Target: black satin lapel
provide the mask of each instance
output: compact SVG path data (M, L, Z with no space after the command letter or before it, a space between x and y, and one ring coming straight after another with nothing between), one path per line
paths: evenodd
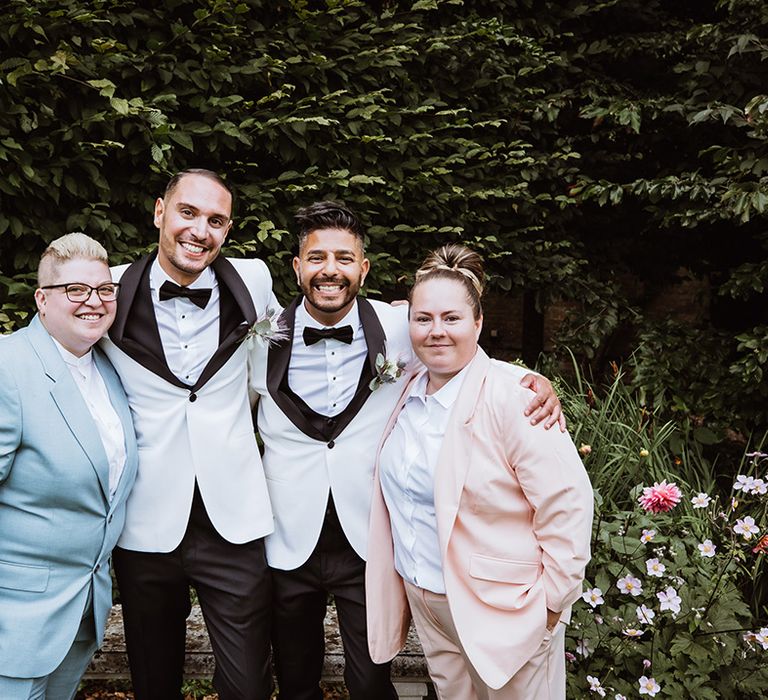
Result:
M279 404L278 395L279 387L283 378L287 374L292 348L296 308L302 297L298 297L281 313L282 324L286 329L288 340L275 344L271 344L268 350L267 369L267 387L272 398Z
M151 298L150 283L151 264L156 255L152 254L138 260L128 267L122 277L115 322L109 332L110 339L130 357L150 371L176 386L188 388L188 386L175 376L168 367L164 353Z
M206 365L191 391L198 391L229 360L245 337L248 330L257 320L257 313L250 294L244 282L233 266L226 258L217 257L210 266L216 275L219 287L219 346Z
M222 300L226 294L229 298L227 304L220 309L220 343L224 343L227 338L245 321L250 328L257 320L257 311L254 306L251 295L243 280L230 261L223 257L219 256L214 261L211 266L219 281L220 286L222 282L225 289L219 289Z
M365 299L358 296L358 310L368 350L368 363L363 368L356 392L346 409L339 415L332 435L332 439L336 438L354 418L361 409L372 393L369 387L370 382L376 374L375 363L378 353L385 354L386 337L380 321L372 305Z
M145 271L155 257L154 253L141 258L128 266L119 281L120 286L115 319L109 331L109 336L119 348L125 333L126 326L134 300L139 290L140 284Z
M357 301L358 303L359 314L365 337L368 350L368 360L370 369L374 376L376 372L375 362L378 354L385 355L386 345L386 335L379 319L372 305L364 298L358 297Z
M309 437L321 441L326 441L323 433L309 422L296 402L297 396L292 396L284 391L283 386L287 387L287 378L292 348L296 308L303 297L299 296L283 312L281 316L283 324L286 328L289 339L278 344L271 345L268 351L267 370L267 388L271 397L286 416L296 427Z

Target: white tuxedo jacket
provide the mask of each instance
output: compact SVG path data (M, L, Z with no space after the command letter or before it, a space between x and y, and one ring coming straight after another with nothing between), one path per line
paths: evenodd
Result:
M187 527L196 480L209 517L219 534L232 543L243 543L264 536L273 530L272 516L248 401L246 349L243 339L247 329L271 307L275 307L269 272L261 260L231 260L219 257L212 264L220 289L220 345L193 387L173 376L166 363L149 290L149 273L154 256L146 257L130 265L113 268L113 278L121 282L116 322L101 343L120 376L128 397L140 449L137 480L128 500L125 527L118 544L125 549L148 552L170 552L180 543Z
M408 333L407 306L393 307L385 303L358 298L357 302L368 349L367 367L354 398L342 413L321 425L306 418L287 389L287 377L292 341L288 340L269 349L255 348L250 355L250 388L259 395L258 429L265 446L263 459L269 493L275 514L275 531L266 538L267 560L273 568L292 570L303 564L311 554L319 538L330 492L345 535L358 555L365 560L376 447L402 389L404 379L384 385L371 392L368 385L375 372L374 363L379 352L391 360L402 359L411 365L412 352ZM292 339L296 306L303 300L300 296L283 313L282 318Z

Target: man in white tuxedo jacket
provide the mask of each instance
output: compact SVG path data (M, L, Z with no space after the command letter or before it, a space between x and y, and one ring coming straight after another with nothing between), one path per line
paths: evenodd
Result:
M264 466L275 519L275 532L267 537L267 559L272 570L275 602L273 646L280 700L322 700L319 684L323 662L323 622L328 594L334 595L345 654L345 681L351 700L393 700L397 696L389 677L389 664L373 664L367 647L364 576L375 450L402 388L402 381L378 382L377 357L408 364L412 361L406 305L395 307L356 296L370 267L363 248L364 228L353 212L336 202L318 202L298 212L299 252L293 264L302 294L281 315L290 340L251 353L251 389L259 395L258 428L265 445ZM547 381L534 401L539 404L554 396ZM543 413L553 410L549 402Z
M111 282L106 251L99 243L79 232L59 237L48 246L40 262L35 300L39 311L28 326L0 339L0 697L4 700L71 700L96 647L101 643L112 599L109 558L124 523L126 499L136 475L137 449L128 404L119 379L107 358L93 346L114 321L116 286Z
M126 525L113 558L121 597L134 694L137 700L172 700L180 698L185 648L185 622L190 610L189 586L194 585L206 622L216 660L214 684L221 700L266 700L271 694L269 651L271 592L263 539L274 526L248 402L245 333L269 307L276 307L266 266L260 260L230 260L217 256L231 226L232 195L225 183L211 171L190 170L173 177L155 207L154 224L159 230L159 252L112 271L121 288L117 319L103 346L123 381L133 415L139 447L138 478L127 504Z

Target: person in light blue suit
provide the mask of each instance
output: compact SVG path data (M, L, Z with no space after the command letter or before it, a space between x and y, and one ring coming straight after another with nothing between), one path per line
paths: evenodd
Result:
M104 248L86 235L75 232L53 241L41 257L35 297L38 313L27 327L0 339L0 699L5 700L70 700L103 634L111 602L110 553L123 527L126 499L136 477L137 449L129 408L119 379L107 358L93 345L108 329L114 319L118 286L112 282Z

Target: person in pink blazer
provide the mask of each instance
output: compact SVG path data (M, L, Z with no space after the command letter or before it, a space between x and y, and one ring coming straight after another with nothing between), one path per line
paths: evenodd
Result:
M589 560L593 502L590 482L568 433L532 427L522 414L529 397L519 384L520 368L490 359L477 344L482 324L482 259L468 248L453 244L434 252L418 272L410 297L410 335L415 352L425 367L411 377L390 420L379 448L371 513L366 578L369 649L374 662L388 662L403 647L412 615L440 700L541 700L565 697L564 631L572 603L580 596L585 566Z

